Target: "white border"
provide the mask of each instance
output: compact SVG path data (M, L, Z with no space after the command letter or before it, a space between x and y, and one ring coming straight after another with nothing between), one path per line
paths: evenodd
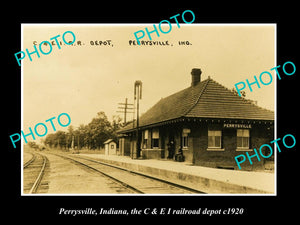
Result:
M23 168L24 164L23 163L24 149L23 138L21 134L20 133L21 137L21 165L20 163L21 167L21 196L22 196L26 195L23 193ZM21 61L21 132L23 129L23 120L24 122L23 113L23 64ZM21 26L21 52L24 48L23 43L24 36L23 35L23 31L24 27L22 23Z
M21 137L21 186L21 196L119 196L159 196L196 196L200 197L209 196L277 196L277 151L275 151L276 147L274 142L274 185L275 185L273 194L224 194L46 194L24 194L23 191L23 144L23 137ZM23 43L23 32L24 26L44 26L44 25L53 27L70 26L136 26L138 25L143 26L147 26L153 23L132 23L128 24L110 23L99 24L81 23L43 23L39 24L33 23L21 23L21 52L24 48ZM228 23L224 24L212 23L205 23L203 24L194 23L190 24L180 24L180 26L218 26L222 27L231 26L239 26L243 27L248 26L274 26L275 30L274 35L275 35L274 42L274 65L277 66L277 23ZM274 109L275 113L274 126L274 136L277 140L277 79L273 79L275 80L274 87ZM23 67L23 63L21 63L21 130L23 130Z
M274 110L275 115L274 122L274 140L277 139L277 92L277 79L273 79L275 80L274 87ZM275 151L276 149L276 145L274 142L274 160L275 164L274 177L274 183L275 185L274 190L275 194L273 195L277 196L277 151ZM274 48L275 54L274 52L275 57L274 62L275 60L274 65L277 66L277 25L275 22L275 27ZM274 70L274 74L275 76L275 72Z

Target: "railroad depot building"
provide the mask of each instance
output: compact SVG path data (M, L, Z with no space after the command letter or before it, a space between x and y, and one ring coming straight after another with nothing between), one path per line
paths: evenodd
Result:
M183 90L162 99L140 117L139 122L138 135L136 125L132 123L119 130L119 140L120 154L130 156L133 158L156 159L175 159L176 155L179 151L183 153L185 162L195 165L220 168L238 169L234 157L248 151L250 156L255 153L253 149L259 149L260 146L274 140L274 112L260 107L223 86L209 77L201 82L201 69L192 69L191 75L191 86ZM256 170L274 166L274 158L272 157L258 161L256 157L252 157L252 166L247 159L243 164L243 169L248 170ZM267 151L264 155L268 155Z

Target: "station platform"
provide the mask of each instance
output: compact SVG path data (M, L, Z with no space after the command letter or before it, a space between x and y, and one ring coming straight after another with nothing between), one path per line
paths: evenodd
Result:
M159 178L195 189L210 194L264 194L275 195L275 174L266 172L255 172L231 170L195 166L184 162L179 162L167 160L149 159L132 159L127 156L108 155L96 154L80 154L79 155L95 159L141 173Z

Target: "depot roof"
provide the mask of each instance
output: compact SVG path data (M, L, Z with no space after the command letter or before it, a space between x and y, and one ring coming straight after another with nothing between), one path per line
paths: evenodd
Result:
M260 107L256 105L251 101L239 96L238 94L233 91L226 88L209 77L209 78L187 88L162 99L140 117L139 124L141 128L145 126L162 123L160 122L168 121L179 118L208 118L231 119L274 121L274 112ZM132 122L120 130L119 133L124 133L133 129Z

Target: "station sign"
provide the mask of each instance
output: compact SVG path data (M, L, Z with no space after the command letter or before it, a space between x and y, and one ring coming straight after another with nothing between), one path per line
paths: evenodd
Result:
M252 128L251 124L236 124L224 123L223 128L239 128L244 129L242 128L246 129L250 129Z

